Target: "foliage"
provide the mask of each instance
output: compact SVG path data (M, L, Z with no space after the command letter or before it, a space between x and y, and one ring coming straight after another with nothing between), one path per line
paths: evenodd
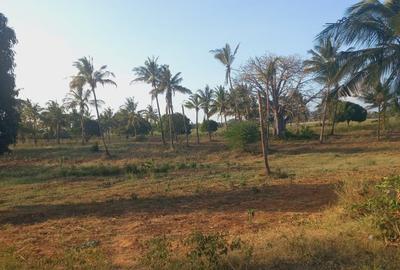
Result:
M218 127L218 123L216 121L212 120L204 120L202 124L201 125L200 130L203 132L209 132L211 133L217 131Z
M175 114L171 115L173 124L173 131L176 135L180 135L185 134L185 127L186 124L187 133L190 134L191 132L191 128L190 119L180 113L173 113ZM169 116L167 115L163 115L162 118L163 123L165 123L164 127L165 131L164 129L165 135L169 137ZM185 121L185 126L183 122L183 121Z
M1 61L0 68L0 155L7 151L9 145L15 142L17 133L19 117L17 109L17 104L16 97L19 92L15 90L14 59L14 52L12 48L17 42L14 30L7 26L8 19L0 12L0 57Z
M151 269L167 269L169 264L170 256L171 258L170 244L164 235L163 237L156 237L147 241L146 245L147 247L147 251L143 259L143 264L144 264Z
M229 125L224 135L227 141L229 146L236 149L244 150L248 144L254 143L258 140L260 136L259 129L258 125L254 122L250 121L245 121L241 122L236 122Z
M391 177L386 177L369 192L365 192L366 200L357 204L353 205L353 208L359 215L372 217L375 224L379 230L383 238L388 241L395 242L400 242L400 176L393 176Z
M367 116L367 111L361 106L357 104L350 102L344 101L346 102L339 101L339 102L336 115L336 121L339 122L345 122L345 120L348 124L350 121L362 122L366 120Z
M289 130L286 132L285 136L288 140L289 139L308 140L316 138L318 135L308 126L301 126L300 130L297 132L293 132Z

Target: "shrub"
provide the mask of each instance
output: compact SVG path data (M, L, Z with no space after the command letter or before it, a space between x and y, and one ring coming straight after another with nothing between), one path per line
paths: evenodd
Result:
M288 139L308 140L311 139L316 138L319 136L308 126L302 126L298 132L294 133L288 130L286 131L285 136Z
M157 237L149 240L146 244L148 250L147 251L143 259L144 264L151 269L168 269L170 262L171 253L170 250L170 244L166 237L162 236L163 237Z
M258 125L254 122L250 122L238 122L233 124L229 126L224 135L227 141L229 146L236 149L244 150L248 144L253 143L258 141L260 134L259 135Z
M357 214L364 216L368 216L372 217L374 224L379 230L383 238L388 241L395 242L400 242L400 176L385 177L382 182L374 186L374 188L370 192L363 194L368 197L365 201L353 205L353 210L355 210Z

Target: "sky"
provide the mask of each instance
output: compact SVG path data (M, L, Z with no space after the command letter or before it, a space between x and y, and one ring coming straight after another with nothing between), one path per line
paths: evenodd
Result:
M183 85L194 92L208 84L213 87L224 83L225 70L223 65L215 60L209 50L223 47L227 42L234 46L240 42L240 47L233 67L238 67L251 57L269 53L280 55L298 55L306 59L308 50L313 47L316 34L321 31L326 23L334 22L343 16L345 9L356 2L351 0L178 0L53 0L0 0L0 11L9 19L9 26L15 30L19 43L15 48L16 54L16 80L18 88L23 88L19 98L29 98L43 106L50 99L61 102L69 90L69 77L77 72L71 63L84 56L92 56L97 67L108 64L108 69L115 73L118 87L98 87L97 95L116 111L122 105L127 97L135 96L141 110L151 103L150 86L141 83L129 84L135 78L132 68L143 64L147 56L158 56L160 64L168 64L173 73L182 72ZM174 98L174 106L179 109L186 97L178 94ZM194 112L189 112L189 116L193 119ZM165 104L162 97L161 106Z

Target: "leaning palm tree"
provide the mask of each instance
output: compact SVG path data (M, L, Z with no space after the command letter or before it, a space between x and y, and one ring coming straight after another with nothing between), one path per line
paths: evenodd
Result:
M189 109L194 109L196 113L196 128L197 144L201 143L200 142L199 133L198 114L199 111L201 107L201 103L200 96L197 94L191 94L187 102L183 105Z
M158 88L160 81L160 77L161 69L157 62L158 58L153 56L152 58L148 57L143 66L136 67L132 70L136 75L138 77L131 82L144 82L150 84L153 88L151 92L152 98L156 100L158 114L161 131L162 140L164 145L166 144L165 139L162 120L161 114L158 97L158 92L156 89Z
M207 123L207 129L210 142L211 140L211 132L209 126L209 119L215 112L215 111L212 106L212 105L214 101L214 92L207 84L204 89L205 90L198 90L198 93L201 105L200 106L203 110L206 117Z
M320 134L320 142L322 143L324 140L325 128L329 98L333 96L339 88L339 83L342 75L341 70L341 64L338 58L339 54L339 45L332 42L331 39L324 39L319 41L319 43L313 49L308 52L312 55L310 59L304 62L306 72L315 74L314 80L323 86L323 91L322 102L323 106L322 119L322 124Z
M213 55L214 53L214 58L218 60L222 64L226 67L225 80L225 85L229 84L231 93L233 90L233 85L231 76L232 70L232 65L235 59L240 44L238 44L233 52L232 51L230 45L227 43L223 48L211 50L210 51ZM237 110L238 105L236 101L235 102L235 108L236 112Z
M400 88L400 0L389 0L385 1L373 0L363 0L348 8L344 17L335 23L329 24L319 35L319 37L326 38L333 38L347 46L352 46L356 48L343 54L342 57L346 62L346 68L350 75L350 79L346 83L347 95L358 92L361 83L365 89L376 86L376 78L379 78L382 84L385 84L393 91Z
M227 125L227 118L226 120L229 104L228 94L224 87L225 86L220 85L215 88L215 99L212 105L215 111L217 111L222 122L224 116L224 121L226 127Z
M173 125L173 113L174 115L172 97L177 92L184 94L191 94L190 90L182 86L181 85L183 79L180 72L179 72L174 75L173 76L168 66L162 66L161 71L160 79L160 83L158 87L153 94L165 93L166 99L166 112L169 117L169 127L170 147L172 148L174 147L173 130L174 130Z
M89 100L91 94L90 90L84 90L83 88L85 83L82 77L74 77L70 83L70 91L64 99L63 102L65 107L69 109L73 109L78 108L80 117L81 135L81 140L82 146L85 142L84 114L89 111L89 104L94 105L93 101Z
M95 107L96 111L98 125L101 137L105 150L106 155L111 158L111 155L108 149L107 145L105 141L104 135L101 129L100 119L99 108L98 102L96 94L96 89L99 83L103 86L108 84L116 86L118 85L111 79L115 77L114 73L107 70L107 65L101 66L99 70L95 70L93 63L93 57L83 57L74 62L72 65L78 69L78 74L72 78L79 78L85 82L90 88L90 90L93 94Z

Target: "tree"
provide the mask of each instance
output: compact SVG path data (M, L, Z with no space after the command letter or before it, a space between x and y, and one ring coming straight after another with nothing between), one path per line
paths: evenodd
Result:
M60 144L60 140L61 128L65 123L65 120L64 107L59 105L57 101L53 100L51 100L46 103L47 107L46 109L43 113L44 122L46 122L49 126L51 131L55 132L57 143L58 144Z
M214 92L207 84L204 89L205 90L198 90L198 94L200 101L200 106L203 110L207 121L208 123L210 116L212 116L215 112L212 106L212 105L214 101ZM210 142L211 140L211 134L212 130L208 129L207 130Z
M190 119L180 113L175 113L172 115L166 115L166 114L162 116L163 120L166 125L164 126L165 130L165 134L167 134L171 138L171 134L169 128L169 122L171 118L172 118L174 130L172 132L172 136L177 135L191 134L191 130Z
M94 105L93 101L89 100L91 94L90 90L85 90L83 89L85 82L82 77L78 76L79 77L74 77L70 83L70 91L64 99L63 101L66 108L73 109L78 108L80 117L81 136L81 140L82 146L85 142L84 114L89 111L89 104Z
M227 43L223 48L211 50L210 51L213 55L214 53L214 58L216 59L222 64L226 67L225 78L225 82L226 86L229 83L231 93L233 90L233 85L231 76L232 70L232 66L239 48L240 44L238 44L232 54L231 46ZM238 109L238 105L235 99L235 119L236 117L236 113ZM239 119L240 121L240 116Z
M341 69L342 69L340 62L338 58L339 54L339 45L332 42L330 38L326 39L321 39L314 49L309 51L312 57L304 62L306 72L315 74L314 80L323 85L323 95L321 104L323 104L322 121L320 136L320 142L323 143L325 134L325 129L328 106L328 102L336 97L342 73Z
M210 119L208 120L204 120L201 126L201 131L204 132L208 132L210 134L218 130L218 123L215 121Z
M357 104L350 102L345 101L347 102L339 102L338 111L336 117L336 121L339 122L347 122L347 125L349 125L350 121L362 122L366 120L367 116L367 111L361 106Z
M109 107L107 108L106 108L100 116L101 118L101 124L104 130L108 137L108 140L110 143L111 139L111 135L112 129L114 126L115 125L114 116L113 110Z
M78 74L72 78L80 78L89 86L92 93L93 93L98 125L99 126L99 130L105 150L106 155L111 158L111 155L108 149L103 133L101 129L100 120L99 108L98 101L96 95L96 89L99 83L103 86L109 84L116 86L118 85L110 78L115 77L114 73L108 71L106 65L101 66L99 70L95 70L93 63L93 58L89 57L84 57L75 62L72 65L78 69Z
M133 82L138 81L147 83L151 85L153 89L151 91L152 98L156 100L158 114L160 123L162 140L164 145L166 144L165 139L161 114L158 97L159 92L158 90L161 80L160 75L161 77L161 67L157 64L158 58L152 57L153 58L148 57L143 66L136 67L132 70L136 73L137 78L132 81Z
M6 17L0 12L0 154L9 151L8 145L15 143L18 129L19 116L18 114L16 98L19 92L15 89L14 60L14 54L13 47L17 42L16 36L14 30L7 25L8 21Z
M223 120L225 124L225 126L227 125L227 121L226 119L228 111L229 103L229 96L227 92L224 87L224 86L221 85L216 87L214 91L215 94L215 98L212 104L213 110L217 112L218 112L219 115L221 119L221 123ZM224 120L223 119L224 116Z
M151 124L151 135L153 135L153 130L156 125L158 118L157 114L158 112L156 109L155 111L152 105L148 105L145 110L140 110L139 113L142 117ZM162 133L164 133L163 130Z
M179 72L174 75L173 76L168 66L162 66L160 78L161 78L159 88L155 91L158 93L165 93L166 99L166 112L169 117L169 126L170 148L174 148L173 128L174 124L172 115L174 114L173 107L172 96L177 92L184 94L191 94L190 90L182 86L181 85L183 79L180 72Z
M28 99L22 103L21 119L24 127L32 133L33 138L35 146L37 144L37 140L38 126L42 109L37 103L33 103L31 100Z
M196 130L197 144L199 144L200 143L199 132L198 113L200 109L201 105L201 103L200 96L197 94L191 94L188 100L187 102L186 100L185 107L186 107L190 109L194 109L196 113Z
M136 136L137 132L136 128L138 124L140 118L141 118L139 113L137 112L138 102L135 102L134 96L129 98L126 98L125 104L121 107L121 111L127 115L127 121L126 125L128 131L130 127L132 127L134 132L134 136Z

